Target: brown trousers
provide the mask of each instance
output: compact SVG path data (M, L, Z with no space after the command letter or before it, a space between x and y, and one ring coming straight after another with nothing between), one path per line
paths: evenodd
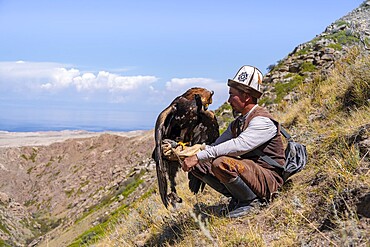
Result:
M259 198L269 199L272 193L278 190L282 186L283 182L282 178L274 171L263 167L251 160L227 156L221 156L210 162L204 162L196 166L192 171L195 176L201 179L202 176L209 174L215 177L222 183L229 183L239 176L251 189Z

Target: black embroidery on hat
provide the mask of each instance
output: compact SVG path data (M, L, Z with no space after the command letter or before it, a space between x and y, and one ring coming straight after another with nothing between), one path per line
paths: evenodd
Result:
M248 75L247 72L243 72L238 76L238 80L242 82L243 82L247 79Z

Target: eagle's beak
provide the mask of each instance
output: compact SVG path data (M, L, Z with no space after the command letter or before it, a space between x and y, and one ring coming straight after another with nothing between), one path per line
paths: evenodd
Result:
M204 106L204 110L207 110L209 105L210 104L205 104Z

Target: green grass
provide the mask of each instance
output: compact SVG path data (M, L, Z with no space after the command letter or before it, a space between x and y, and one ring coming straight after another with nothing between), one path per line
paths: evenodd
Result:
M339 20L334 23L338 26L347 25L349 24L345 21L343 20Z
M335 42L342 45L346 45L357 44L360 42L359 38L355 37L356 36L351 35L344 30L341 30L341 31L331 34L325 37L328 39L332 39Z
M299 85L301 85L304 79L304 77L299 75L294 75L290 81L286 83L279 82L275 84L276 98L274 101L274 103L278 103L290 92Z
M33 150L32 154L30 155L29 159L32 160L33 163L35 163L37 155L38 150L35 148L31 149Z
M29 200L25 202L24 205L25 206L27 207L30 206L34 205L37 201L35 200Z
M40 220L40 218L36 220L40 225L40 229L41 235L45 234L46 233L60 225L60 224L62 220L60 219L42 218Z
M364 44L365 42L366 47L369 47L370 43L370 41L369 37L365 37L364 40Z
M124 204L117 209L108 216L104 217L104 220L99 224L88 230L78 237L70 246L79 246L83 245L87 243L91 243L102 237L102 234L106 231L102 230L108 226L108 224L112 224L117 221L117 220L121 214L125 214L128 206ZM113 195L108 195L102 198L99 203L89 208L75 223L79 222L84 219L90 215L94 212L113 202L118 200L118 195L122 195L125 199L138 188L138 186L145 181L139 178L146 172L142 172L137 174L135 178L129 183L121 188L118 192ZM145 195L149 196L150 194Z
M35 167L31 166L33 167L28 168L27 170L27 174L30 174L31 172Z
M65 195L66 193L67 198L69 198L73 195L74 191L73 187L71 190L69 190L65 191Z
M296 56L299 56L308 54L310 51L310 47L306 47L302 49L295 53Z
M78 237L73 243L69 245L69 247L73 247L88 246L88 244L93 243L100 239L101 236L103 236L108 227L109 222L106 221L93 227Z
M68 246L73 247L79 246L88 245L95 242L104 236L105 233L109 226L116 223L123 214L127 214L129 206L125 204L123 204L108 216L101 218L100 221L101 223L93 227L86 231L77 238L73 243ZM140 184L144 182L142 179L135 179L134 181L128 184L120 194L126 198L132 193L133 193ZM110 198L106 197L108 198L95 207L90 209L87 214L84 214L79 220L79 221L98 209L111 202ZM142 195L147 197L154 192L152 191Z
M123 196L126 198L133 192L134 192L139 185L145 181L141 179L137 179L139 180L136 180L125 187L125 188L121 194Z
M269 65L269 69L272 70L269 72L273 72L280 69L284 64L284 61L282 60L278 60L276 63L276 64Z
M329 44L328 47L331 48L336 49L334 50L340 51L344 48L343 47L341 44L337 43L331 43L333 44Z
M234 118L232 115L232 110L231 105L226 102L218 108L215 112L216 117L219 124L219 130L220 134L221 134L225 131L227 127L227 123L228 123L234 119Z
M74 242L67 246L70 247L84 246L88 246L91 244L96 242L104 236L111 225L116 223L120 218L123 214L127 214L128 212L128 205L124 204L108 216L104 217L100 219L100 223L86 231L78 237L77 238Z
M9 235L11 233L9 231L3 223L1 219L0 220L0 230Z
M32 153L28 158L27 155L23 154L22 153L21 158L25 159L26 161L30 160L34 163L35 163L37 155L38 150L36 148L32 148Z
M258 104L261 106L266 105L270 105L274 103L274 99L273 101L270 97L261 97L263 98L259 99Z
M7 243L2 239L0 239L0 247L10 247L12 246Z
M152 188L150 189L143 194L139 199L139 201L145 200L146 199L152 195L152 194L156 192L155 188Z
M310 62L304 61L306 62L303 62L300 66L300 71L303 72L312 72L316 70L316 66Z

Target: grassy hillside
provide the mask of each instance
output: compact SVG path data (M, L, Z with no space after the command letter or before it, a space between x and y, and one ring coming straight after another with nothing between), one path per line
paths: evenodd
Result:
M201 195L193 196L188 189L185 174L180 175L179 195L185 200L177 209L166 210L161 203L156 185L143 197L133 204L110 225L101 226L103 233L96 238L83 242L88 245L101 246L295 246L299 245L318 246L368 246L370 237L370 165L369 156L370 112L369 106L370 90L370 58L362 55L361 51L355 48L343 59L337 62L333 70L327 79L315 78L313 82L300 85L300 93L296 101L279 103L279 110L272 113L293 135L296 140L306 144L309 155L309 162L306 169L293 177L281 190L271 203L243 218L235 220L217 217L214 212L227 202L225 198L208 188Z

